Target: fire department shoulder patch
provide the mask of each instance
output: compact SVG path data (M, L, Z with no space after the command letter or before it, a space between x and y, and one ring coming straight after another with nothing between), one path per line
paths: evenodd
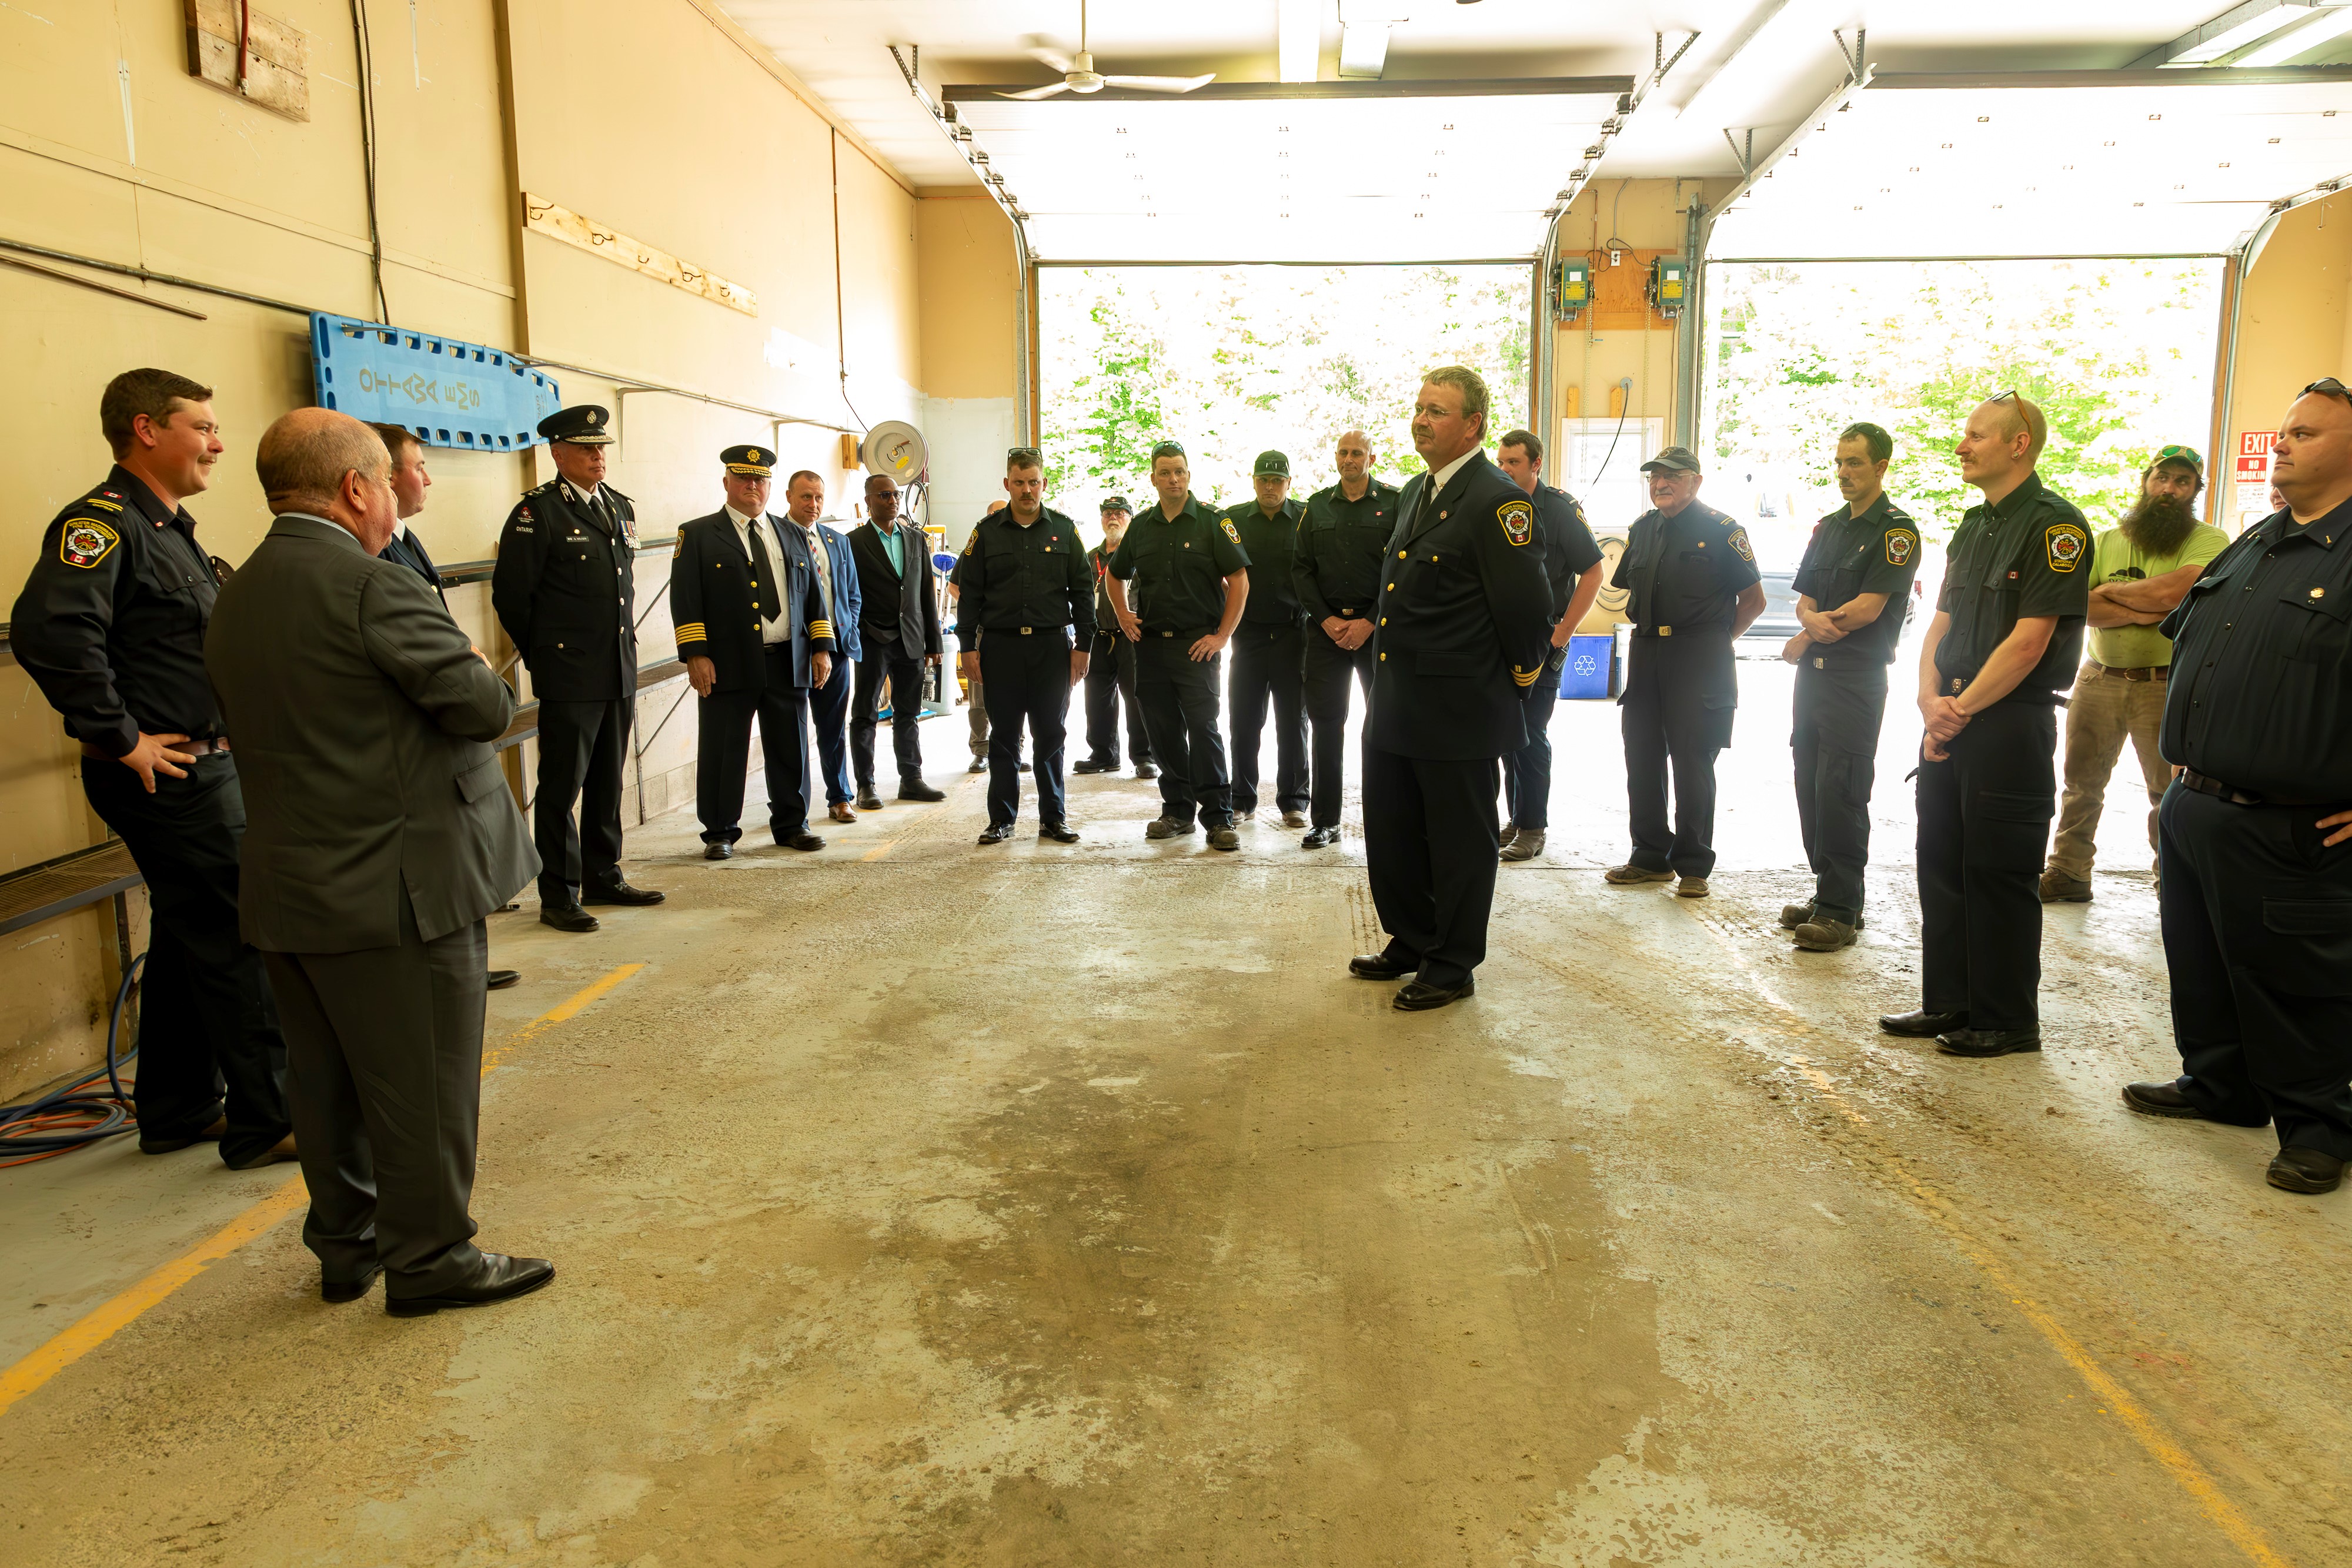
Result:
M1888 564L1899 567L1908 564L1916 554L1919 540L1916 532L1908 528L1899 528L1888 530L1884 538L1885 559Z
M1220 525L1223 532L1236 547L1241 546L1243 542L1235 525L1230 518L1221 519Z
M84 569L94 568L116 547L120 538L113 528L96 519L70 518L64 524L60 538L60 559L65 564Z
M2045 547L2050 570L2062 573L2072 573L2081 562L2088 543L2085 530L2078 525L2063 523L2049 527L2045 531Z
M1728 543L1742 559L1752 564L1755 559L1751 544L1745 528L1735 528L1728 538Z
M1527 545L1533 536L1534 510L1531 502L1521 497L1504 501L1497 508L1496 518L1510 543L1515 547Z

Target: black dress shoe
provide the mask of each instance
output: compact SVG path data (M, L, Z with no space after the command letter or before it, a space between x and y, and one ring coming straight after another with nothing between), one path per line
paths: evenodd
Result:
M486 972L486 989L494 990L508 988L519 983L520 976L519 971L511 969L490 969Z
M2297 1146L2284 1147L2268 1166L2266 1176L2270 1186L2293 1192L2316 1194L2333 1191L2340 1185L2346 1162L2319 1150Z
M1356 977L1378 981L1394 980L1416 974L1418 962L1409 963L1382 952L1352 956L1348 967L1349 974Z
M991 823L978 835L977 844L985 847L1006 842L1013 837L1013 824L1008 823Z
M1416 978L1403 985L1392 997L1391 1007L1397 1010L1429 1010L1444 1007L1456 1000L1475 995L1475 979L1466 979L1459 988L1444 988L1429 985Z
M1020 762L1015 765L1019 773L1029 773L1033 771L1031 764L1024 762Z
M854 803L856 810L863 811L878 811L886 809L883 801L870 785L858 789Z
M1302 849L1311 850L1332 845L1339 841L1340 834L1338 827L1318 827L1311 830L1301 841Z
M583 885L581 895L582 904L604 904L628 906L648 906L663 903L667 895L661 892L634 887L624 880L617 880L610 883Z
M1040 825L1037 835L1040 840L1048 840L1066 844L1080 841L1080 833L1065 823Z
M2120 1095L2128 1108L2140 1113L2170 1118L2210 1120L2231 1125L2256 1127L2268 1125L2268 1119L2247 1122L2234 1122L2216 1116L2204 1110L2181 1090L2176 1081L2131 1082L2124 1087Z
M320 1291L321 1299L328 1303L341 1304L356 1301L366 1295L383 1271L379 1264L371 1268L357 1281L342 1281L322 1278Z
M1964 1012L1939 1012L1920 1010L1903 1014L1881 1016L1878 1020L1879 1028L1886 1033L1912 1038L1930 1038L1968 1027L1968 1015Z
M1136 764L1135 777L1140 779L1153 779L1159 776L1159 770L1154 763L1148 762Z
M540 911L541 922L562 931L573 933L589 933L600 929L600 922L579 904L551 904L542 901Z
M730 859L734 853L732 841L713 841L706 845L703 857L707 861L717 862Z
M1942 1054L1971 1058L1988 1058L2020 1052L2039 1052L2043 1047L2038 1029L2001 1030L1979 1030L1962 1027L1937 1036L1937 1047Z
M163 1155L180 1151L204 1141L218 1141L227 1131L226 1118L223 1114L199 1132L184 1136L151 1138L142 1134L137 1144L141 1153L146 1155Z
M1105 763L1090 758L1083 758L1072 764L1070 770L1074 775L1092 775L1116 770L1116 763Z
M790 833L778 837L776 841L778 846L803 852L814 852L823 848L826 841L803 828Z
M483 1253L481 1268L472 1279L436 1295L403 1298L387 1294L386 1311L394 1317L421 1317L446 1309L474 1307L508 1300L534 1291L550 1282L556 1273L552 1262L546 1260Z
M901 780L897 798L902 801L937 802L945 799L943 792L928 785L919 778Z

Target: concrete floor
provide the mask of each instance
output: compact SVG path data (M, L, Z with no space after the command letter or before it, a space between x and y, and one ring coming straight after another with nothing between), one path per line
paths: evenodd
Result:
M2097 901L2047 920L2044 1055L1969 1064L1875 1033L1872 1015L1917 1003L1905 710L1890 722L1869 933L1846 955L1793 955L1773 920L1804 886L1786 776L1787 670L1747 664L1739 745L1725 758L1724 864L1705 904L1600 883L1625 847L1613 708L1564 705L1552 855L1505 873L1478 998L1434 1015L1403 1017L1341 966L1376 941L1358 840L1312 857L1262 823L1236 856L1142 841L1153 790L1129 778L1073 781L1083 844L975 850L981 781L861 822L813 858L767 849L711 867L677 815L631 834L632 875L670 900L571 938L511 915L493 923L497 956L529 977L490 1005L509 1060L487 1085L477 1212L487 1245L556 1258L558 1281L528 1301L412 1322L321 1302L294 1222L242 1247L0 1416L0 1559L12 1563L480 1564L1167 1563L1763 1565L2341 1563L2350 1559L2351 1194L2296 1198L2263 1185L2269 1134L2132 1117L2116 1087L2171 1071L2160 946L2128 788L2111 803ZM120 1146L13 1171L0 1184L0 1335L9 1362L279 1186L284 1172L232 1176L202 1154L147 1160ZM625 962L646 966L575 1017L511 1039L530 1020ZM926 727L935 779L961 765L961 717Z

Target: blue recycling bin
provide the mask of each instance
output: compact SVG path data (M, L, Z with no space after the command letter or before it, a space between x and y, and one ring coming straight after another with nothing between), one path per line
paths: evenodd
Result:
M1614 656L1614 637L1605 633L1572 635L1567 646L1567 657L1562 669L1559 694L1560 700L1608 699L1612 694L1612 667Z

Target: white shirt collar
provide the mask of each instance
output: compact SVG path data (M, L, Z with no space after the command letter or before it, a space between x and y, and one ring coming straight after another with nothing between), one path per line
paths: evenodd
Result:
M732 523L739 531L747 531L750 524L757 519L748 515L740 512L730 505L726 505L722 507Z
M593 504L596 500L601 486L589 487L584 489L566 480L564 484L566 494L583 505Z
M409 530L404 521L396 519L393 535L394 538L404 538L407 537Z
M1459 456L1433 474L1425 498L1433 498L1441 492L1462 467L1479 453L1480 448L1475 447Z

